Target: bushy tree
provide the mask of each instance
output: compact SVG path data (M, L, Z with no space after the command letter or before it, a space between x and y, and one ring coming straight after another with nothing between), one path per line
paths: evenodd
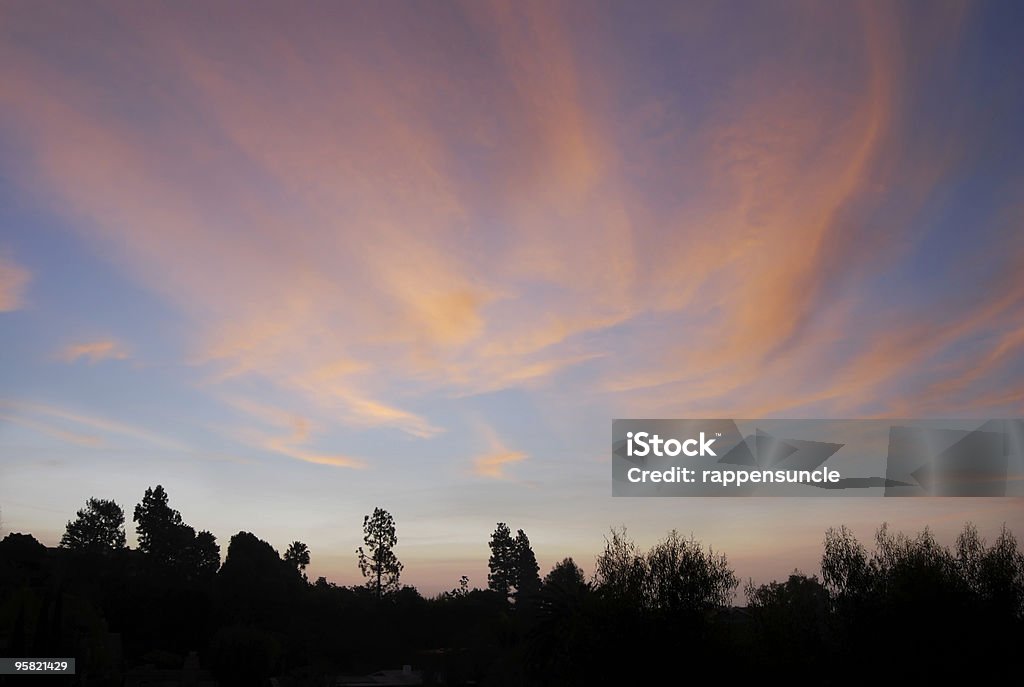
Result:
M38 582L45 572L46 566L47 551L46 547L31 535L18 533L10 533L0 541L0 601L4 597L3 590L8 585L15 587L25 584L32 584Z
M610 537L605 537L605 548L595 561L595 585L604 597L637 608L643 607L645 603L645 588L648 575L647 562L643 554L628 536L625 528L619 529L612 528Z
M565 558L554 566L544 578L538 596L539 617L542 622L559 624L567 618L579 614L581 606L591 591L581 568L570 558Z
M168 494L161 485L147 489L142 500L135 508L133 519L136 523L139 550L146 554L160 569L180 575L186 579L210 579L220 567L220 548L213 534L207 530L198 532L184 522L179 511L170 507Z
M159 563L170 564L183 545L182 519L180 513L169 506L168 496L161 484L153 488L147 488L142 501L135 506L133 520L136 524L138 548Z
M1004 524L994 544L989 548L973 524L968 523L958 537L956 558L957 566L967 585L980 601L992 611L1004 613L1016 619L1024 619L1024 555L1019 551L1016 539Z
M605 598L643 609L671 612L698 612L728 606L739 583L725 556L704 548L693 538L684 538L675 530L670 531L664 540L656 544L644 555L626 535L625 529L618 531L613 529L610 538L606 538L605 549L596 561L595 582Z
M385 510L377 507L372 514L364 517L364 545L357 549L359 567L364 577L370 578L369 583L375 589L378 600L388 591L397 591L400 587L399 580L403 565L397 558L393 550L398 541L393 517Z
M705 550L694 538L682 538L676 530L671 530L663 541L656 544L647 554L647 600L650 607L673 612L685 611L696 612L729 606L738 582L724 555L714 553L710 548Z
M830 528L826 531L821 565L822 577L825 585L834 596L843 597L853 597L862 595L868 592L872 576L871 567L866 549L845 525L838 528Z
M220 566L220 547L214 535L208 531L201 531L196 534L190 526L184 526L183 537L185 544L178 559L184 569L186 576L196 579L209 580L216 574Z
M542 585L542 590L578 590L588 587L583 570L579 567L571 557L567 557L555 565L544 578Z
M983 542L978 539L976 531L969 525L960 536L957 555L938 542L927 527L913 537L891 530L884 522L876 532L874 549L870 553L845 526L827 531L821 563L822 577L830 593L840 604L861 603L875 604L886 599L887 604L909 602L914 597L922 602L937 595L950 599L954 596L962 599L970 590L970 578L986 554Z
M113 501L94 498L89 498L86 507L77 511L76 519L67 523L65 532L60 541L60 547L74 550L107 553L124 549L126 545L125 528L125 515L120 506Z
M293 611L296 596L301 590L301 582L297 578L293 567L281 558L277 551L267 542L249 532L241 531L231 537L223 564L217 575L217 589L229 617L238 622L280 622Z
M748 609L792 609L811 608L816 613L820 610L827 610L828 592L816 576L809 576L795 570L784 583L774 581L758 586L753 585L752 581L747 584L744 591L748 601ZM815 613L802 613L802 615L811 616Z
M1010 655L1018 643L1023 619L1019 600L1024 597L1024 561L1011 534L1004 528L994 545L989 547L969 523L958 537L954 550L940 544L927 528L913 536L894 532L885 523L876 531L873 550L868 551L845 527L827 531L821 565L822 575L831 597L831 621L837 635L833 648L850 658L863 655L878 646L897 646L907 655L942 655L941 670L933 672L934 676L970 676L992 656ZM900 665L891 676L894 680L921 679L919 665Z

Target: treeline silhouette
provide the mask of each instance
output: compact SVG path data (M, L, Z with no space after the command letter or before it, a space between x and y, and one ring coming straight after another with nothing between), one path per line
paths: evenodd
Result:
M146 667L174 669L191 660L210 670L221 685L332 685L340 676L366 673L411 664L428 685L624 685L683 682L705 674L724 680L765 678L825 684L960 677L976 680L1018 675L1024 625L1024 557L1006 526L991 544L970 524L966 525L952 548L940 545L927 529L912 537L880 527L870 550L844 526L826 531L819 576L794 571L786 581L741 585L725 556L673 530L648 550L641 550L623 529L611 529L590 577L569 557L542 576L526 532L499 522L491 537L487 589L471 589L465 576L453 590L428 598L401 582L396 521L380 507L363 520L364 545L354 552L367 584L347 587L305 578L312 552L297 540L282 554L249 531L232 536L222 563L215 536L187 525L161 485L147 490L132 514L139 546L126 547L124 511L115 502L92 498L68 525L58 549L48 549L29 534L9 533L0 543L0 657L76 657L79 673L73 678L50 678L50 684L143 685ZM194 672L180 684L197 684Z

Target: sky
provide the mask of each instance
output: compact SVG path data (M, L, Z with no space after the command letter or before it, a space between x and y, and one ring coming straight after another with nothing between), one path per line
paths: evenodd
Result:
M825 528L846 523L865 541L883 521L912 533L928 524L947 544L968 519L992 539L1003 522L1024 536L1024 504L1014 499L648 499L611 497L610 440L612 418L983 418L1024 416L1024 51L1021 3L856 2L430 2L62 3L7 0L0 9L0 532L30 532L51 546L88 497L113 498L130 514L147 487L162 484L187 523L214 532L224 551L232 533L250 530L282 551L297 538L312 549L311 576L356 585L362 517L380 505L395 516L404 581L430 594L457 586L460 574L485 587L489 536L499 521L527 531L543 570L571 554L588 574L610 528L623 526L644 547L675 527L726 554L740 577L764 581L817 568Z

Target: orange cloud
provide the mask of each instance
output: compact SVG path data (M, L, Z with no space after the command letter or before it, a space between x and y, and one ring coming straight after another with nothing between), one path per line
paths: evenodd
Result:
M308 463L350 468L364 468L368 465L363 459L337 454L326 454L312 451L304 447L319 429L310 418L266 404L253 401L243 397L229 396L222 399L229 405L266 425L270 425L276 430L284 430L287 434L271 433L251 428L235 432L235 437L252 446Z
M271 450L301 461L316 464L326 465L334 467L359 468L366 468L366 462L360 459L347 456L321 454L304 450L281 440L273 439L267 442L266 447Z
M486 453L473 459L473 473L479 476L494 479L506 479L505 467L509 464L523 461L529 457L525 452L509 449L499 438L492 428L479 422L478 429L485 439L489 447Z
M506 476L504 472L505 465L521 461L526 459L527 455L520 451L501 451L496 453L491 453L478 457L473 460L475 474L485 477L496 479L504 479Z
M95 363L105 360L120 360L128 358L128 353L119 342L111 339L100 340L71 344L60 351L58 357L65 362L72 363L84 358L91 363Z
M7 255L0 253L0 312L8 312L17 310L24 305L24 292L30 279L31 275L27 269L16 263Z

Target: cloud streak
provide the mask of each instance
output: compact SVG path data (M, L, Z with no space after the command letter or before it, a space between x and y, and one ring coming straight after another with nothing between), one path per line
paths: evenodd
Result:
M10 312L20 309L24 304L24 294L31 277L29 270L13 261L11 257L0 251L0 312Z
M508 476L505 473L505 466L509 464L516 463L524 460L528 457L524 452L518 451L509 451L505 450L491 453L475 458L473 462L475 475L495 479L504 479Z
M319 428L307 417L272 406L242 397L226 397L225 402L251 419L271 428L271 431L249 428L235 432L234 436L249 446L281 455L303 462L328 466L360 469L368 466L365 460L346 455L322 453L306 448Z
M473 467L472 471L477 476L490 479L503 480L510 478L505 469L510 465L526 460L529 456L524 452L508 448L492 428L482 423L478 423L479 432L483 437L488 447L484 453L474 458L472 462Z
M97 433L135 439L157 447L179 451L189 451L188 447L177 440L141 427L53 405L10 399L0 399L0 409L10 420L31 428L39 430L73 443L90 446L103 446L109 441L92 434L83 434L76 430L68 430L67 426L87 429Z
M58 359L68 363L73 363L83 359L92 364L105 360L123 360L129 357L126 349L118 342L112 339L102 339L92 341L70 344L58 352Z
M69 430L42 419L37 419L6 413L0 415L0 420L16 424L57 438L65 442L91 448L97 448L105 445L103 438L95 434L89 434Z

